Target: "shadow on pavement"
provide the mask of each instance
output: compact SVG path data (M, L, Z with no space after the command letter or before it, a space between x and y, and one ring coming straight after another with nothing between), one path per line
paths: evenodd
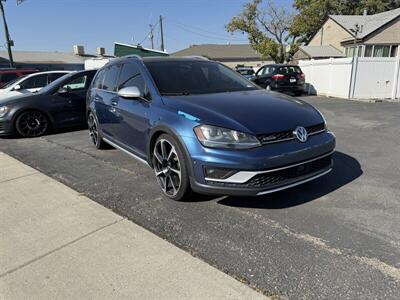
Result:
M218 203L227 206L253 208L276 209L282 209L299 205L317 199L334 191L351 182L361 176L363 172L359 163L355 158L341 152L335 152L333 157L334 165L332 172L325 176L310 182L287 190L258 197L227 197L218 201Z

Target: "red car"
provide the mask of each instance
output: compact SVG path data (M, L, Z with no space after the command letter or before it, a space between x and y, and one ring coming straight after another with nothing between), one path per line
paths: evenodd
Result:
M12 80L16 79L16 78L24 76L30 74L38 72L40 70L32 69L0 69L0 88Z

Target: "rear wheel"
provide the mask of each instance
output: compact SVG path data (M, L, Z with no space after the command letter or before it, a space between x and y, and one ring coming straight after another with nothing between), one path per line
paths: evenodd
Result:
M187 162L178 142L171 136L167 134L162 134L156 141L153 151L152 160L154 172L164 194L168 197L174 200L183 200L191 194L191 191L187 169Z
M103 140L100 132L97 120L95 116L91 111L88 116L88 125L90 138L97 149L105 149L109 146Z
M48 118L43 112L37 111L31 110L33 111L28 111L24 112L20 115L18 117L16 121L16 127L17 131L21 136L26 137L38 137L44 134L48 131L50 127L50 123Z

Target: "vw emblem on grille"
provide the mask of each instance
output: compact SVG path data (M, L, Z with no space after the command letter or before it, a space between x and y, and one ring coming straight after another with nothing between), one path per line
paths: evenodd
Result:
M305 128L301 126L300 126L296 128L293 133L300 142L306 142L308 138L308 134Z

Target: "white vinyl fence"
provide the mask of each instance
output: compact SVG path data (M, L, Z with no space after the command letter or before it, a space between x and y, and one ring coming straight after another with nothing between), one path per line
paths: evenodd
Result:
M400 56L396 58L376 58L356 57L353 65L352 58L346 58L300 61L299 65L305 74L308 93L343 98L368 99L400 99Z

